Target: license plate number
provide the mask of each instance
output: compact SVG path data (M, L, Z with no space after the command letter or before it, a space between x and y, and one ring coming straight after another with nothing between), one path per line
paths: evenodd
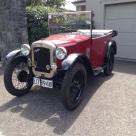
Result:
M33 84L39 86L49 88L53 88L53 81L52 80L48 80L34 77L33 80Z

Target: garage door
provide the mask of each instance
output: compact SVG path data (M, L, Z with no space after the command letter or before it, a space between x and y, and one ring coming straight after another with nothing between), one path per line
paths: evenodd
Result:
M105 7L105 28L118 30L119 34L115 39L117 41L118 47L118 53L117 57L122 58L131 59L135 59L136 61L136 3L129 3L125 4L121 4L113 5L109 5Z

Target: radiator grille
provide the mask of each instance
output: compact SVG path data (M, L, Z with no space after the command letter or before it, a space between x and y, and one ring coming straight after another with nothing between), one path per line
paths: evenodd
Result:
M34 57L35 71L42 72L50 73L50 71L51 70L47 69L47 65L48 66L52 65L50 63L50 50L47 48L40 47L37 47L33 48Z

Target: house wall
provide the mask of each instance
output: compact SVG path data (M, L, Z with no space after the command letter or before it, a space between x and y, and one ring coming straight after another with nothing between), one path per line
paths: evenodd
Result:
M118 31L118 36L113 38L113 40L115 40L117 44L118 50L116 57L119 59L124 60L136 61L136 41L135 43L136 35L136 0L87 0L87 10L93 10L95 15L94 19L95 23L95 25L94 23L96 29L113 29Z
M5 55L10 51L20 47L20 46L22 43L26 43L28 42L27 29L27 23L25 13L25 8L27 1L28 0L0 0L0 59L4 60Z
M100 10L101 12L100 7L101 7L100 4L100 0L86 0L86 6L87 10L93 10L95 15L94 17L95 23L95 27L97 28L101 28L101 25L100 20L101 22L100 15Z
M86 0L83 1L83 0L80 1L80 0L77 2L76 1L72 3L76 6L76 11L85 11L86 9Z
M86 0L86 6L87 10L93 10L95 15L94 20L95 18L95 27L99 29L103 29L104 27L105 12L105 6L107 5L114 4L123 3L136 2L136 0Z

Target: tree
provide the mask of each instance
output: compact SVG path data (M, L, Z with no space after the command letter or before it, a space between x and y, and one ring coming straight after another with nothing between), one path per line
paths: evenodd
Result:
M28 5L36 6L37 5L41 5L42 4L42 0L29 0Z
M30 0L29 4L34 6L39 5L43 5L52 7L56 8L60 8L61 6L65 4L65 0Z
M58 8L65 4L65 0L46 0L46 5L49 6Z

